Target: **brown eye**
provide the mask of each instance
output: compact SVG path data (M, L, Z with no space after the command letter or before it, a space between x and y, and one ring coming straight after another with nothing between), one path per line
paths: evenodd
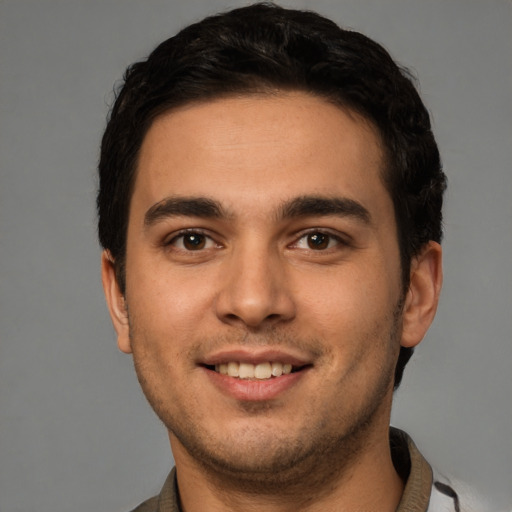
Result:
M203 249L206 245L206 238L204 235L197 233L189 233L182 235L183 245L184 248L191 251Z
M339 246L345 246L347 245L340 236L324 231L319 230L317 231L313 230L302 235L292 246L297 249L302 249L310 251L325 251L337 248Z
M307 242L308 248L315 250L322 250L328 248L330 241L331 237L326 234L317 232L315 233L311 233L307 235Z
M196 231L191 231L187 232L183 232L172 239L168 244L170 246L182 251L198 251L210 249L216 246L215 242L208 236Z

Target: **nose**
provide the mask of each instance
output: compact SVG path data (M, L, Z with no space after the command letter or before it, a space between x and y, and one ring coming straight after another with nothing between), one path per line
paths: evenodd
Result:
M232 256L226 263L222 278L223 283L215 305L217 316L222 322L256 329L291 320L295 316L296 308L292 295L288 275L279 254L267 248L257 250L254 246L234 251Z

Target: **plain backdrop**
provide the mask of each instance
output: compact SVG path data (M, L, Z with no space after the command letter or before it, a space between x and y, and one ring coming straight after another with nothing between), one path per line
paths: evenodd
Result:
M166 433L142 397L129 357L119 353L103 298L99 274L100 252L96 239L95 194L99 142L115 85L129 64L146 56L156 44L188 23L243 2L220 0L0 0L0 507L0 512L126 511L159 490L172 463ZM494 510L509 510L512 505L512 106L512 3L507 0L304 0L281 5L315 9L345 26L364 32L384 45L399 62L412 68L419 79L422 96L431 112L449 183L445 212L445 285L437 319L407 369L393 410L393 423L409 432L431 463L445 473L473 485L493 501Z

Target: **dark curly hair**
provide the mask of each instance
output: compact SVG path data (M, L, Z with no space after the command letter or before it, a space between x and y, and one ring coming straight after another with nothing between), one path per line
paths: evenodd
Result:
M446 184L438 150L431 128L429 115L418 94L408 71L397 65L383 47L360 33L340 28L333 22L313 12L287 9L268 3L259 3L209 17L184 29L158 46L146 60L131 65L125 73L124 82L117 95L102 141L99 167L100 185L97 199L100 244L113 256L120 288L124 292L126 239L130 202L137 169L137 157L145 135L155 117L164 112L188 103L235 95L284 90L304 91L362 115L378 128L384 147L386 163L383 179L394 205L400 251L403 289L408 287L411 260L429 240L440 242L442 235L442 199ZM412 354L412 349L401 347L395 374L395 388L399 385L405 366Z

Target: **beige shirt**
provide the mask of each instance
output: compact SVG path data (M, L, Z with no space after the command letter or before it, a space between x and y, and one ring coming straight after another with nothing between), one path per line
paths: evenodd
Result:
M402 497L396 512L438 512L429 507L432 495L438 495L449 508L443 508L443 510L453 510L453 512L459 512L458 498L451 496L451 488L447 489L437 482L433 483L433 473L431 467L418 450L409 436L405 433L392 427L390 431L390 439L393 461L398 472L406 483ZM172 469L164 485L160 494L144 502L131 512L180 512L178 493L175 468Z

